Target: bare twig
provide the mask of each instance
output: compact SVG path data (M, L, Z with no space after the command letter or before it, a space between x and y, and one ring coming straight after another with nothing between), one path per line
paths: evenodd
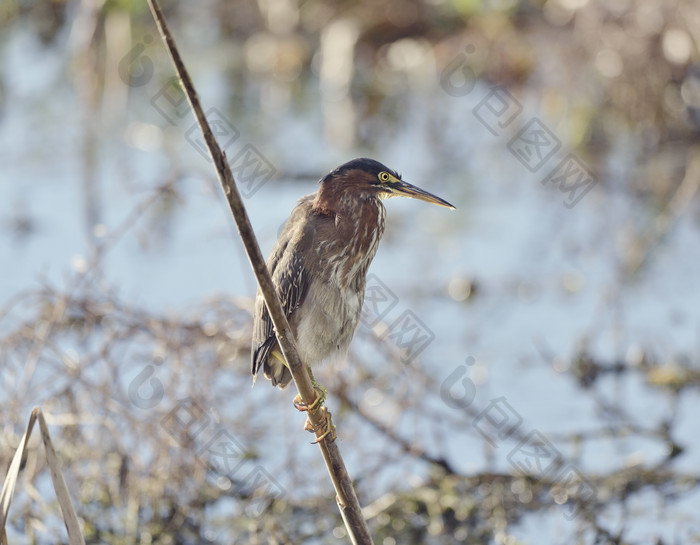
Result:
M45 448L46 456L54 487L63 516L68 535L70 545L86 545L79 524L78 519L70 498L60 467L60 463L54 449L44 416L39 407L33 409L24 434L16 451L7 474L0 497L0 543L7 545L5 527L13 494L22 465L22 460L26 457L27 445L35 423L38 418L42 438Z
M317 397L307 370L300 360L292 333L266 266L249 219L236 186L231 170L208 124L192 81L185 67L156 0L148 0L155 21L173 62L181 84L194 113L212 159L249 259L262 293L276 332L278 343L287 362L296 386L304 402L310 406ZM365 545L373 543L357 497L336 442L325 439L318 443L337 494L336 500L352 543ZM321 411L309 412L310 421L319 431L317 435L321 434L324 421Z
M449 474L457 474L457 472L444 457L434 457L418 445L402 437L394 430L388 426L375 416L365 409L355 400L350 397L345 388L340 388L334 392L339 397L340 401L348 405L353 411L357 415L383 435L396 444L405 452L424 461L442 468Z

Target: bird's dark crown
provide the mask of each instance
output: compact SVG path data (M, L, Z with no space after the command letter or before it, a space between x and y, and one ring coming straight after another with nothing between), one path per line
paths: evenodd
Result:
M368 158L356 158L339 166L330 172L319 181L323 183L337 179L343 178L346 173L355 170L365 173L376 179L381 172L386 172L401 180L401 175L395 171L387 167L378 161Z

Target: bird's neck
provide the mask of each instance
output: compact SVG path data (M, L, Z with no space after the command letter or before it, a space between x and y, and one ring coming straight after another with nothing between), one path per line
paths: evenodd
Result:
M367 233L375 230L379 238L383 235L384 227L385 209L380 199L374 194L357 195L346 191L339 191L321 187L312 203L313 213L333 218L337 227L347 231ZM350 236L351 232L347 232L346 235Z
M360 217L368 211L374 211L383 207L378 197L373 194L359 194L339 184L322 184L313 201L312 206L314 213L330 216L339 216L347 218Z
M383 234L385 225L385 207L376 195L353 195L345 191L339 194L322 187L317 194L313 202L314 213L333 218L335 226L333 238L329 247L342 246L346 259L335 268L339 284L347 286L356 285L363 291L367 269L377 251L378 244ZM335 251L340 252L339 248Z

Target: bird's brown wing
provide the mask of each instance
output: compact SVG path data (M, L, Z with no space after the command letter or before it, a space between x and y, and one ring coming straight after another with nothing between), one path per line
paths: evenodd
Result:
M267 261L267 265L287 319L302 303L308 290L309 274L304 262L305 249L311 244L314 236L313 229L309 229L307 223L302 221L302 217L308 217L310 206L310 197L305 197L293 211L283 229ZM262 367L276 342L273 324L259 289L255 301L253 332L251 351L251 370L254 377Z

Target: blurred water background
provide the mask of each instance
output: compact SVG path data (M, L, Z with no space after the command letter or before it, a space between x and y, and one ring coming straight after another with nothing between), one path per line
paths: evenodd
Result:
M401 198L387 201L387 231L370 271L364 319L344 367L320 369L344 455L378 543L700 543L700 443L698 436L700 318L699 209L700 7L694 2L550 1L354 3L276 0L209 2L166 4L166 16L235 173L265 256L297 198L314 191L322 174L355 156L372 156L402 173L405 179L454 203L456 212ZM0 295L0 466L3 476L33 405L45 409L89 543L332 543L345 539L321 458L301 431L303 420L291 407L292 391L276 392L262 380L251 390L248 346L255 281L195 125L145 6L137 2L9 2L2 8L0 48L0 258L4 264ZM55 542L62 529L39 443L33 445L7 529L12 543Z

